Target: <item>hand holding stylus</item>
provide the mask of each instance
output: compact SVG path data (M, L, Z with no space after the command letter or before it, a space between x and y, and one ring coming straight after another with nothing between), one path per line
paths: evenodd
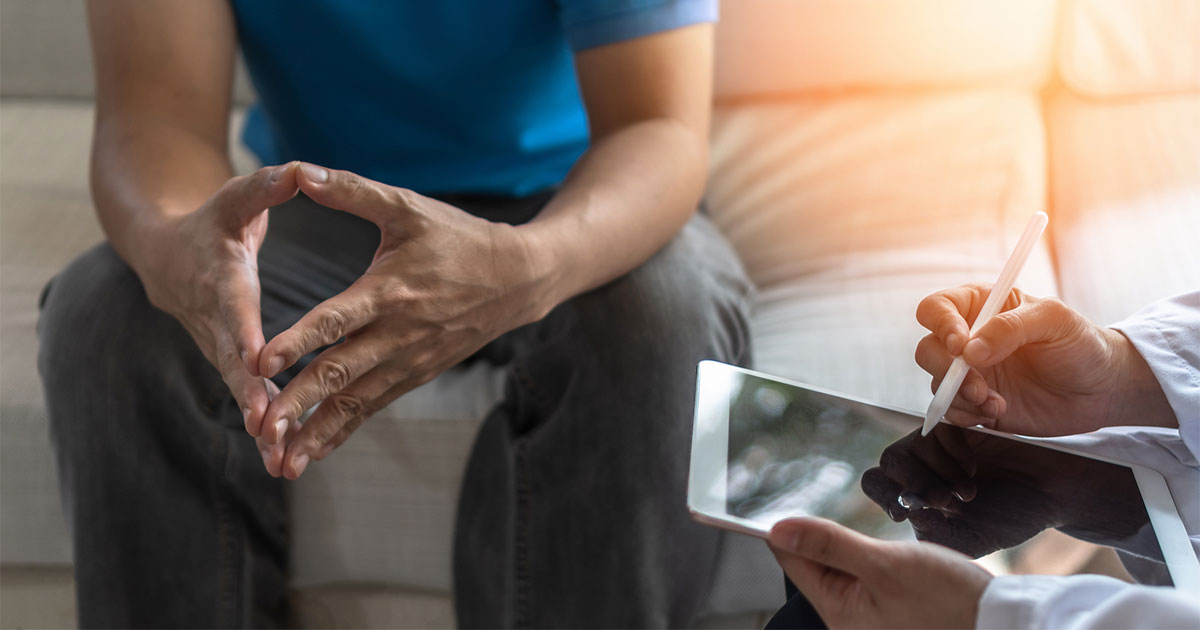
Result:
M1040 299L1016 290L1009 292L1000 313L969 334L968 322L976 320L991 290L987 285L968 285L931 294L919 304L916 319L931 332L916 347L916 362L933 376L932 387L937 390L957 356L967 366L962 383L944 415L947 422L960 426L980 425L1001 431L1034 436L1054 436L1088 432L1107 426L1138 424L1177 426L1177 421L1156 379L1132 344L1118 331L1098 326L1054 298Z
M968 334L973 335L999 312L1003 303L1014 286L1017 277L1048 223L1048 215L1039 211L1032 216L1017 244L1003 268L995 284L975 317ZM928 435L936 424L946 413L964 380L968 367L962 357L958 357L953 360L936 392L924 419L921 436Z

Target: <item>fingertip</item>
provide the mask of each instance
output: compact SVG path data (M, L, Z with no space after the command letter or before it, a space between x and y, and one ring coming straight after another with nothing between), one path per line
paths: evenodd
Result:
M282 371L286 360L280 355L269 351L269 349L265 349L260 354L258 360L258 365L262 376L266 378L274 378L278 373Z
M328 170L310 163L302 162L299 165L299 173L307 183L317 186L323 185L329 181L330 174Z
M972 368L968 373L968 381L961 391L964 395L965 400L971 404L976 406L980 405L986 401L988 395L989 389L987 382L979 372Z
M1004 399L996 392L989 390L985 400L980 406L981 410L986 417L993 418L999 418L1004 409Z
M794 552L796 545L796 540L798 533L797 527L794 523L795 519L787 519L774 524L768 534L768 543L774 549L781 551Z
M302 453L292 458L285 470L284 476L293 481L303 474L309 463L311 457L306 453Z
M964 480L956 483L953 492L956 498L963 502L971 502L977 495L977 488L974 482Z
M958 427L969 427L981 424L983 419L976 415L957 408L953 407L946 412L944 417L947 422Z
M945 343L947 351L953 356L959 356L962 352L964 343L964 338L959 332L950 332L946 338Z
M963 350L962 355L967 362L973 365L979 365L983 364L990 358L992 350L988 341L979 337L977 337L967 342Z
M240 353L240 357L248 372L255 377L262 377L259 367L259 353L261 349L261 343L258 344L251 344L243 345Z
M266 391L261 385L262 381L258 379L254 379L244 396L245 403L242 409L245 427L248 434L256 438L261 437L263 416L268 405ZM256 382L260 387L253 387Z

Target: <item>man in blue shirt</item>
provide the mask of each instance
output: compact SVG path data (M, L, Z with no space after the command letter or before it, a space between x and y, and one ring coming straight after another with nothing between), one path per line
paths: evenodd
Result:
M376 410L470 357L507 367L508 391L480 429L465 477L455 533L456 606L461 626L681 626L691 622L712 582L717 534L690 523L684 504L694 367L699 359L747 360L746 278L727 244L696 208L705 183L715 0L449 0L430 2L95 0L88 5L98 88L91 179L96 208L109 241L74 261L46 290L38 365L45 381L64 498L73 529L80 623L84 626L265 625L283 623L287 547L283 486L345 441ZM227 144L233 59L240 43L258 92L243 138L268 166L249 176L232 177Z

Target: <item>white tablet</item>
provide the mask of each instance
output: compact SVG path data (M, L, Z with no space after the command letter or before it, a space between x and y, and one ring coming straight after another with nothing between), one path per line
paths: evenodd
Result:
M920 438L921 415L717 362L700 362L688 494L689 510L701 522L765 538L773 524L787 517L818 515L880 539L927 539L977 557L1021 543L1051 526L1088 542L1107 545L1162 566L1163 583L1200 593L1200 566L1162 475L1148 468L1076 451L1042 440L1024 439L983 429L964 429L941 423L927 438Z

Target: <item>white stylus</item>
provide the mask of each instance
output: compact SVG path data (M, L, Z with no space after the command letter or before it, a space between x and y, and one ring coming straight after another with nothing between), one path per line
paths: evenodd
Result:
M1021 270L1048 223L1048 217L1045 212L1038 211L1031 218L1015 248L1006 263L969 331L968 341L992 318L996 315L1007 299ZM953 361L936 392L925 416L921 436L927 435L947 411L964 380L969 368L962 357L958 356Z

